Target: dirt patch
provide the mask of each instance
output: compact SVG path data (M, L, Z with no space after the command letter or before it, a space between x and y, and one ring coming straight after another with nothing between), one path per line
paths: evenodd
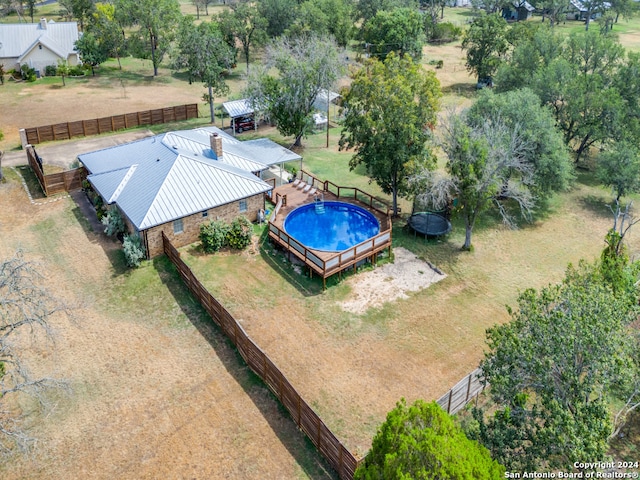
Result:
M362 314L371 308L379 308L385 303L404 298L408 298L407 292L415 292L428 287L432 284L444 279L446 275L431 265L404 248L399 247L394 250L394 262L350 278L346 282L352 288L352 293L349 298L339 303L340 307L347 312Z

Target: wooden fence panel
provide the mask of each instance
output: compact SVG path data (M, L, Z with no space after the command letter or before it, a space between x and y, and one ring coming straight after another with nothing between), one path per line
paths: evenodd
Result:
M25 128L27 143L33 145L49 141L64 140L77 137L95 135L143 125L158 124L194 118L198 118L198 104L188 104L171 107L165 107L153 110L118 115L96 119L78 121L37 127Z
M459 411L484 390L484 387L480 381L481 370L478 368L461 380L444 395L440 398L437 402L444 410L453 415Z
M37 160L35 150L33 147L29 146L26 149L28 163L39 182L44 193L47 195L46 184L44 178L44 174L42 168L40 164Z
M84 124L83 121L75 121L77 122L72 122L68 123L69 136L72 137L78 137L85 136Z
M251 340L242 327L201 284L190 269L181 259L178 252L163 233L163 244L165 253L177 269L185 284L206 310L232 341L247 364L265 383L280 400L282 404L289 412L294 421L314 444L320 453L338 473L342 479L352 479L359 462L337 438L314 411L303 399L269 357Z

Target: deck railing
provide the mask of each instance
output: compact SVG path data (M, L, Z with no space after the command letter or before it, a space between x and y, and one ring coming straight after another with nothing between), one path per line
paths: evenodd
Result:
M326 192L329 192L339 198L355 199L380 213L389 216L391 213L391 207L384 202L380 200L368 193L356 187L340 186L328 180L324 181L301 169L300 174L300 178L307 183Z

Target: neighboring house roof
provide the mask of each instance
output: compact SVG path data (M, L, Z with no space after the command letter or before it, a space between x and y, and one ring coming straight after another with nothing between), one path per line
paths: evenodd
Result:
M579 0L570 0L570 2L575 8L581 12L587 12L588 8ZM597 8L593 8L592 11L596 11L602 9L607 9L611 8L611 3L607 2L603 2L603 3L598 5Z
M53 21L29 24L0 24L0 57L7 58L23 58L40 43L61 57L65 59L70 55L76 53L75 44L79 37L78 30L76 22L65 22L57 23ZM42 28L44 23L47 28Z
M272 187L252 173L268 169L271 164L301 159L301 157L267 139L240 142L216 127L209 127L191 130L172 132L77 156L90 173L88 180L108 203L116 203L138 230L143 230L199 212L268 191ZM211 149L210 136L216 132L222 140L223 156L218 159Z
M535 7L531 5L528 1L512 0L512 5L516 8L524 8L528 11L531 12L535 11Z

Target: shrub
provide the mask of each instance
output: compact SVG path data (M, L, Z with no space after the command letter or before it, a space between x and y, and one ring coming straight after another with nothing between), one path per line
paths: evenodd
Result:
M57 66L55 65L47 65L45 68L45 76L56 76L57 74Z
M251 242L253 231L252 223L244 216L239 216L231 224L229 231L227 234L227 243L231 248L241 250L247 247Z
M145 249L139 237L135 235L125 235L123 242L123 249L127 266L131 268L135 268L139 266L141 261L146 257Z
M209 223L201 224L200 229L200 238L203 249L206 253L214 253L218 251L227 244L227 235L231 227L223 221L219 220L220 221L210 221Z
M23 64L20 69L21 75L23 80L25 80L28 82L32 82L36 80L36 72L34 68L32 68L25 64Z
M105 225L104 233L110 236L118 235L125 232L125 225L121 215L117 208L111 208L107 213L101 220L101 224Z
M425 32L427 36L428 42L435 43L448 43L457 40L462 34L462 29L450 22L433 23L429 20L425 20Z
M85 72L83 66L79 65L75 65L75 66L69 68L69 72L68 75L71 76L84 76Z

